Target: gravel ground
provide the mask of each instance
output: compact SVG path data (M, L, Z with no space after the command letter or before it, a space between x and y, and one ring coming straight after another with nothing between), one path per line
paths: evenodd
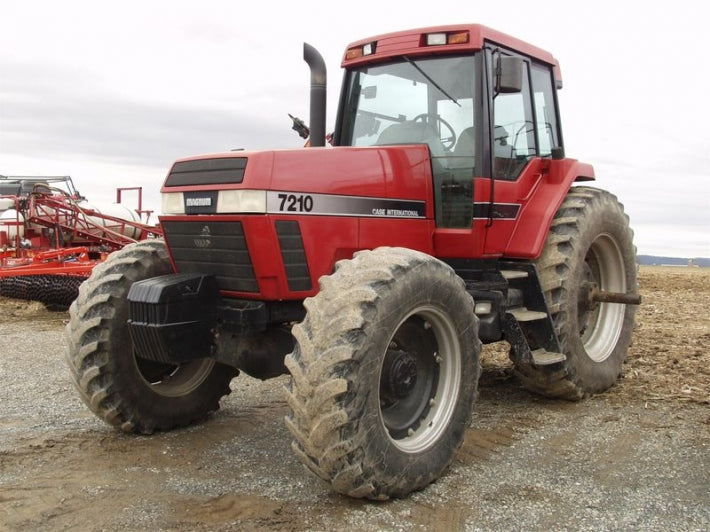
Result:
M232 382L233 393L223 401L222 409L205 423L182 430L146 437L121 435L92 416L72 388L63 358L62 331L66 313L48 313L41 305L0 299L0 530L380 530L710 530L710 410L704 385L708 370L704 354L693 355L710 336L708 313L699 313L672 334L647 335L690 277L681 273L675 281L658 272L642 269L641 284L653 293L641 320L625 379L610 392L578 403L544 400L524 392L495 348L487 348L474 421L451 469L437 483L405 499L379 503L347 499L337 495L300 465L290 449L290 438L282 420L287 411L283 391L286 377L264 382L241 376ZM693 277L693 308L707 310L710 272ZM688 359L697 362L696 373L680 378L673 372ZM662 354L670 349L681 361L673 364Z

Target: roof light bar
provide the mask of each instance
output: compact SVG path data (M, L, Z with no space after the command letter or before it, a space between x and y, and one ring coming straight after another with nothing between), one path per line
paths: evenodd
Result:
M461 32L447 33L441 32L426 34L426 38L425 41L427 46L439 46L444 45L465 44L469 42L469 31L459 31Z
M376 50L376 42L372 42L364 45L358 46L351 48L346 51L346 60L350 60L374 54Z

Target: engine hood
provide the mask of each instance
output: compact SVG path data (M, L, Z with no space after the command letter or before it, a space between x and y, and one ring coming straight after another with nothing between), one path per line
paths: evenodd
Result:
M283 212L285 205L274 205L291 196L318 195L424 201L430 196L432 185L430 155L427 147L422 145L399 146L316 148L285 150L227 152L177 160L173 165L161 190L163 197L163 214L217 214ZM302 199L300 205L294 205L298 211L305 211Z

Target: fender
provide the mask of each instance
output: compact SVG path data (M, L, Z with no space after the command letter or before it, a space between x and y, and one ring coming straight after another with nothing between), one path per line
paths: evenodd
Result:
M553 218L572 185L576 181L590 181L595 180L595 174L592 165L573 159L566 158L557 160L553 159L548 160L546 167L542 169L542 174L537 189L523 206L515 228L512 233L504 254L507 257L534 259L540 256Z

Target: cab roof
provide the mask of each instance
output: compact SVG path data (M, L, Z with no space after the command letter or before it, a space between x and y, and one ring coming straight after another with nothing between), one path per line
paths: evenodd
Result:
M391 58L405 56L412 57L428 55L469 52L482 49L484 45L504 47L553 66L557 83L561 85L561 76L559 62L548 52L519 39L480 24L460 24L456 25L435 26L413 29L379 35L355 41L348 46L342 60L341 66L345 68L358 65L381 62ZM453 44L427 45L427 35L443 33L447 35L468 34L465 42L459 38ZM370 45L370 53L351 58L348 52Z

